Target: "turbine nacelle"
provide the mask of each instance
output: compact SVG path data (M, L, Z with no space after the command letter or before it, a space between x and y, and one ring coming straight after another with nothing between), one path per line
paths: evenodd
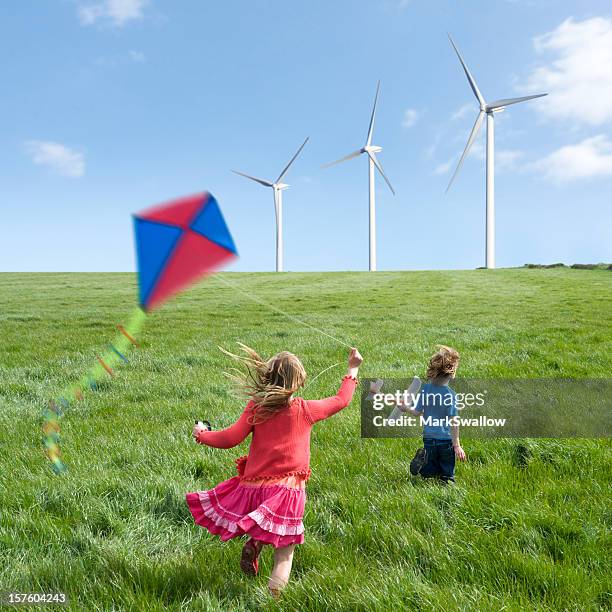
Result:
M375 145L365 145L361 150L362 153L375 153L373 154L379 153L383 150L382 147Z
M286 189L290 187L290 185L289 184L281 183L275 183L271 186L276 190L281 191Z

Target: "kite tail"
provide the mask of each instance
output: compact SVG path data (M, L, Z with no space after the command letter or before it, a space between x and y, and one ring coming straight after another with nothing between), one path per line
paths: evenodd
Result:
M67 468L60 458L60 419L73 403L84 399L84 394L88 389L97 390L98 382L106 376L114 376L114 368L121 363L129 363L127 356L131 348L139 346L136 339L145 322L147 314L142 308L137 308L132 313L125 326L117 325L118 333L114 340L102 354L96 356L97 361L83 377L75 384L65 387L57 399L51 400L43 412L42 440L46 455L54 472L58 474L66 472Z

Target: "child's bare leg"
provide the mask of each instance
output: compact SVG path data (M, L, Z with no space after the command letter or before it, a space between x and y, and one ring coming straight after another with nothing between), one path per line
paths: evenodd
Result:
M268 586L273 596L278 596L281 590L288 582L291 570L295 545L290 545L290 546L274 549L274 566L270 578Z

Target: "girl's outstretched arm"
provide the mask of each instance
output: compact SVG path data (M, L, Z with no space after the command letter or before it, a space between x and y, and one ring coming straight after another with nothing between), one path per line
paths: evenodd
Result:
M252 411L253 402L249 402L238 420L232 425L225 429L217 431L209 431L202 428L194 427L193 435L198 443L217 448L227 449L238 445L251 433L253 426L249 421Z
M335 396L326 398L321 400L310 400L306 402L306 411L307 417L312 424L329 417L346 407L352 399L357 383L357 376L359 367L363 360L358 350L353 348L349 354L347 375L343 378L342 383L338 392Z

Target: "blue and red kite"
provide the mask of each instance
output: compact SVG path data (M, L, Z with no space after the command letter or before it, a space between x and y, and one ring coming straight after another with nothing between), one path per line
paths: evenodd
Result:
M146 311L158 307L169 298L195 282L200 278L215 271L237 256L236 247L215 198L208 191L168 202L135 214L134 222L139 278L139 299L141 307Z
M138 347L135 337L146 319L146 312L160 305L173 295L237 257L236 248L215 198L207 192L171 201L134 215L134 224L139 278L140 308L135 309L129 322L125 327L117 325L120 333L104 354L97 356L97 364L75 385L66 387L57 401L52 399L43 413L43 441L46 454L56 475L65 472L67 468L60 458L60 431L59 420L71 402L84 400L83 391L89 388L96 391L98 379L105 374L114 376L113 366L120 361L129 363L125 355L130 344Z

